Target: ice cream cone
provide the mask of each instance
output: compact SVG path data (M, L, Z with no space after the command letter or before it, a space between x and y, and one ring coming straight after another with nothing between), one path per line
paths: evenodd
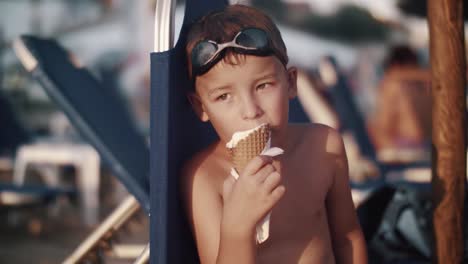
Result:
M237 180L247 164L247 163L260 154L272 157L283 154L283 150L277 147L271 148L271 135L270 126L267 124L263 124L250 130L237 132L233 135L231 140L226 145L230 152L235 168L231 169L231 176ZM271 212L269 212L259 223L256 227L256 242L259 244L265 242L269 236L269 223Z
M268 124L263 124L251 130L236 133L233 135L233 139L227 145L231 155L235 168L238 173L242 173L247 163L255 157L261 154L264 149L268 146L270 138L270 128Z

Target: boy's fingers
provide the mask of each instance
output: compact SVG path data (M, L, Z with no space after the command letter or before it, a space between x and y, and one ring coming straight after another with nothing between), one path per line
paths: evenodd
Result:
M252 175L258 172L265 164L270 163L274 160L272 158L268 156L263 156L261 155L254 158L248 163L244 169L244 174L247 175Z
M270 199L269 199L271 204L268 206L274 206L283 196L286 190L284 186L283 185L279 185L271 192Z
M277 172L275 171L268 175L264 182L264 187L267 192L268 193L273 192L274 189L279 185L281 180L281 175Z
M258 171L256 175L256 181L259 183L263 183L267 178L270 174L276 170L272 164L267 164Z

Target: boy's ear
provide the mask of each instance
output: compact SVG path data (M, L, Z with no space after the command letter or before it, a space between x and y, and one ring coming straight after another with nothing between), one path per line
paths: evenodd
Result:
M201 101L201 100L197 94L193 92L190 92L187 96L189 101L191 104L195 112L201 121L205 122L209 121L209 118L205 110L202 102Z
M297 95L297 68L295 67L291 67L287 69L288 87L288 95L289 99L292 99L296 97Z

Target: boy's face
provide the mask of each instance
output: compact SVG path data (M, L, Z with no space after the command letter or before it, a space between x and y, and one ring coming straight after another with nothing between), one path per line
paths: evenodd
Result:
M253 128L263 123L269 123L272 129L273 136L284 130L288 120L288 111L289 99L296 97L296 68L291 68L287 70L275 56L262 57L247 55L237 58L233 58L235 65L226 62L222 60L206 73L196 78L196 93L191 95L191 101L198 115L202 121L210 121L223 142L228 142L235 132Z

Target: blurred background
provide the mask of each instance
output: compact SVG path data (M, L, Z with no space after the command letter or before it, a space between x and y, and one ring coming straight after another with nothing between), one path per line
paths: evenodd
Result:
M349 160L351 181L358 187L383 177L382 164L400 164L410 162L430 163L430 81L429 76L428 29L426 17L426 1L420 0L251 0L230 2L253 5L265 11L277 22L287 47L291 65L299 68L299 98L292 105L292 121L324 123L340 130L344 137ZM104 85L115 90L142 135L149 136L150 89L149 84L149 54L152 50L155 0L81 0L0 0L0 183L28 183L76 187L79 170L73 163L31 162L25 153L32 148L24 147L46 141L55 156L66 145L64 152L83 153L92 159L96 153L76 131L58 106L52 102L36 79L26 71L12 48L14 40L23 33L55 39L62 45ZM97 157L97 172L100 182L94 184L96 201L87 203L76 197L54 201L46 207L15 208L2 210L0 201L0 263L60 263L89 233L127 195L127 191ZM124 241L148 243L148 219L142 214L121 236ZM386 180L428 182L431 172L426 168L403 173L385 173ZM178 33L183 17L184 1L177 1L175 25ZM109 256L106 263L129 263ZM356 191L354 197L357 204L366 195ZM18 165L19 160L29 165ZM302 113L306 118L297 118Z

